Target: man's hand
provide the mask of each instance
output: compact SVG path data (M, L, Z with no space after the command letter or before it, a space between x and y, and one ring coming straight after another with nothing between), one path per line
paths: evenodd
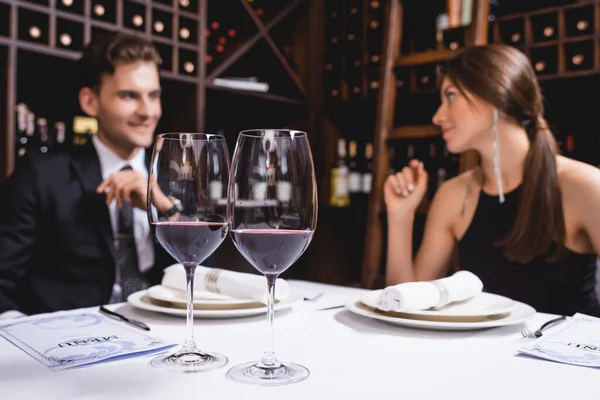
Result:
M130 203L134 207L146 211L147 187L147 180L139 173L133 170L119 171L111 175L100 183L96 190L99 193L106 193L106 205L110 204L115 199L118 208L122 207L124 202Z

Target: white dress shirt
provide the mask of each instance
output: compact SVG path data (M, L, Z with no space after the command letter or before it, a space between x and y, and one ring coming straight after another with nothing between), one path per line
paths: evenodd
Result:
M102 143L98 137L93 136L92 141L98 155L103 179L107 178L114 173L120 171L125 165L129 165L133 170L141 174L147 179L148 173L145 163L145 149L141 148L132 160L124 160ZM154 249L152 235L146 211L135 208L133 209L134 219L134 234L138 259L138 265L141 272L145 272L153 266L155 259ZM118 230L118 210L114 199L108 206L113 234L115 238Z

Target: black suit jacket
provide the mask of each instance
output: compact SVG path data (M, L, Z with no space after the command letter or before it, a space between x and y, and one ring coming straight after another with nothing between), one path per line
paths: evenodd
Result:
M95 190L102 179L100 163L92 141L84 146L53 154L40 154L27 156L20 160L15 171L0 188L0 313L12 309L29 314L92 306L107 302L110 297L115 276L115 251L109 213L102 194L97 194ZM155 242L155 266L146 274L150 284L160 283L163 268L175 261Z

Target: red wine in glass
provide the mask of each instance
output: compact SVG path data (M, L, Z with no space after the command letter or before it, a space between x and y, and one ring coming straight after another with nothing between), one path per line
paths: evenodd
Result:
M290 267L300 256L307 248L312 238L313 232L308 230L268 229L240 229L231 231L232 239L239 250L250 263L258 270L268 277L270 275L277 276Z
M307 378L310 373L306 367L290 362L280 362L274 353L273 342L274 297L277 277L297 261L309 245L316 227L318 203L317 192L312 156L306 133L289 130L266 129L241 132L237 141L230 173L227 212L232 240L239 251L256 269L265 275L267 283L266 288L268 292L267 319L271 332L271 345L264 352L260 360L241 364L230 369L226 375L228 379L238 382L268 386L283 385L301 381Z
M184 344L173 354L161 355L151 360L150 366L162 369L186 373L207 371L225 366L229 360L221 354L201 350L196 344L194 336L193 282L196 267L218 248L227 235L228 229L226 205L227 201L227 184L229 176L229 156L225 138L218 135L184 133L158 134L154 147L148 183L148 218L158 242L185 268L187 300L187 333Z
M182 264L198 264L203 261L217 249L227 235L227 222L181 221L179 222L158 222L152 224L156 238L166 251Z

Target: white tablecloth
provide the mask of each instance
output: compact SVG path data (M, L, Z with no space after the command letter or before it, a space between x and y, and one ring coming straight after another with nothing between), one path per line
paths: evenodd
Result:
M147 366L149 357L119 361L73 370L53 372L5 340L0 337L0 400L32 399L82 399L142 399L146 400L189 399L340 399L412 399L459 400L476 399L600 399L600 391L597 386L600 370L567 365L516 355L516 349L522 341L519 326L462 332L420 330L400 327L355 315L343 309L313 311L313 302L305 302L292 310L276 313L276 352L280 359L293 361L310 368L311 376L304 382L278 387L263 387L236 383L225 379L227 368L239 363L257 359L261 355L266 332L266 316L224 320L195 320L197 342L205 349L220 352L229 357L230 363L226 368L199 374L178 374L156 370ZM127 315L150 323L152 334L183 341L185 319L137 310L123 303L113 308ZM299 281L289 282L308 296L321 292L354 295L361 290ZM537 314L531 323L535 326L553 317L547 314ZM326 296L316 301L327 300Z

